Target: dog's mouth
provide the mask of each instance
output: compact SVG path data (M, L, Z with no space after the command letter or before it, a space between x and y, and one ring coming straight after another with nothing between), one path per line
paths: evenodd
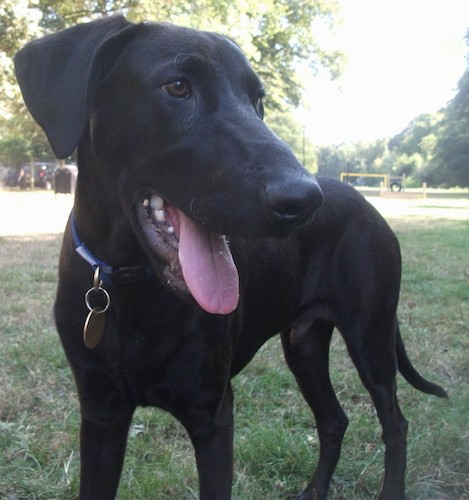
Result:
M164 274L169 283L181 291L189 291L200 306L209 313L218 314L228 314L237 308L239 297L239 279L238 272L233 260L226 237L208 230L187 216L181 211L156 194L147 194L137 203L136 210L137 218L152 252L158 256L165 264Z

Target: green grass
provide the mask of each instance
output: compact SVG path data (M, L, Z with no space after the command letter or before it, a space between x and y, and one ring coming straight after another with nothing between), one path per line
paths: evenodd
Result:
M75 499L78 489L79 454L78 449L78 405L72 378L53 325L51 310L54 296L60 239L56 236L0 238L0 499ZM423 375L446 387L451 398L443 400L419 393L399 378L398 395L403 412L409 421L407 492L409 499L469 499L469 428L468 424L469 396L468 326L469 300L467 253L469 246L469 225L467 221L413 219L409 220L396 219L391 222L401 242L404 264L400 309L401 327L410 357ZM292 376L285 367L277 340L273 339L258 354L253 362L235 379L236 413L234 498L242 500L266 498L281 499L301 489L314 468L318 447L312 416L298 392ZM158 410L146 408L137 410L133 423L118 499L197 499L197 478L191 445L184 430L172 417ZM374 499L382 481L383 453L379 427L369 398L358 379L339 336L335 333L332 352L332 378L340 400L350 419L341 457L331 486L330 499Z

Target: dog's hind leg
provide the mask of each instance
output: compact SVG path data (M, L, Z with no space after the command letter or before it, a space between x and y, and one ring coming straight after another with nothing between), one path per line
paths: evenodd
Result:
M382 439L385 446L385 469L383 485L379 500L400 500L404 498L406 458L406 448L407 422L401 412L397 401L396 390L396 375L397 371L396 350L396 319L384 314L379 317L369 318L365 326L358 321L352 326L341 332L344 338L349 352L364 385L370 394L377 412L382 428Z
M294 375L304 397L314 413L320 445L320 455L315 473L311 481L302 493L295 498L299 500L313 499L318 500L325 499L331 478L339 458L342 440L348 424L348 420L337 399L329 377L329 348L334 325L324 321L315 321L312 325L310 321L305 321L282 334L282 341L286 360L290 369Z

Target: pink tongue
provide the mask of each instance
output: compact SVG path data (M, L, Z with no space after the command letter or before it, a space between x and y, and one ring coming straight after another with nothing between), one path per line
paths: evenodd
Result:
M197 303L206 311L213 314L227 314L236 309L239 299L239 276L226 241L224 237L206 230L180 212L179 258L185 282Z

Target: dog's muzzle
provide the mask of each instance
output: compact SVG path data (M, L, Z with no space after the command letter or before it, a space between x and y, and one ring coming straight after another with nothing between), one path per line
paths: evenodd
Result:
M229 247L229 242L225 235L210 230L185 214L156 193L147 193L138 202L135 210L139 226L143 232L149 252L165 263L163 273L168 284L185 293L190 293L197 303L206 311L213 314L229 314L237 308L239 300L239 275ZM314 177L308 175L298 181L274 184L268 184L264 189L261 205L266 228L266 235L281 236L310 221L323 200L322 192Z

